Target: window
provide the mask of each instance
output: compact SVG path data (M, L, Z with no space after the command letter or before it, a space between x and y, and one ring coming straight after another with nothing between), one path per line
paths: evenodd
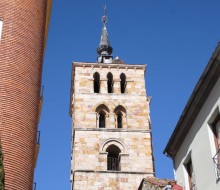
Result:
M2 33L3 25L3 21L1 19L0 22L0 39L1 41Z
M213 158L213 159L215 166L217 180L215 181L218 182L220 181L220 119L219 114L218 116L214 121L212 124L212 130L213 132L215 145L216 153Z
M116 107L114 111L115 115L115 118L116 128L125 128L126 122L126 111L124 107L120 105Z
M220 119L216 119L216 120L212 125L213 127L212 128L214 136L215 145L216 149L216 153L219 149L220 147Z
M120 155L121 151L116 145L110 145L106 150L107 154L108 152L107 159L107 170L119 171L120 167L120 158L119 153Z
M94 93L99 93L100 91L100 77L99 73L96 72L96 74L95 72L93 76L94 80Z
M189 189L191 190L195 190L195 183L194 174L192 162L191 157L189 160L185 165L186 170L188 175Z
M105 128L106 126L106 115L104 111L102 111L99 115L99 128Z
M100 128L106 128L107 119L109 116L109 111L108 107L103 104L99 105L96 109L96 115L97 119L96 117L97 123L97 127Z
M125 93L126 87L126 76L123 72L120 76L121 82L120 83L121 89L121 93Z
M119 112L117 116L117 124L118 128L122 128L123 124L122 123L122 113Z
M113 93L113 77L112 73L109 72L107 75L107 83L108 93Z

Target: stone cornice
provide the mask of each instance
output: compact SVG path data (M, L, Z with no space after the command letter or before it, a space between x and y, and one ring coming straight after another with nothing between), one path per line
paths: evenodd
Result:
M141 172L127 171L109 171L111 170L106 171L102 171L88 170L76 170L72 172L76 173L79 172L79 173L83 172L88 173L103 173L107 174L107 173L111 174L115 173L116 174L130 174L145 175L154 175L154 172Z
M151 129L147 130L139 129L119 129L111 128L113 129L109 128L73 128L73 131L95 131L110 132L132 132L147 133L151 133Z
M107 68L112 69L110 68L126 69L143 69L145 72L146 68L146 64L141 64L137 65L135 64L113 64L101 63L79 62L73 62L73 68L76 67L84 67L99 68Z

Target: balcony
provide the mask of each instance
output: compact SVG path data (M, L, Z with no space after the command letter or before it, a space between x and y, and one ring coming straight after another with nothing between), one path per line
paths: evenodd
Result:
M214 166L215 166L216 176L216 182L217 184L220 180L220 149L219 149L213 158Z
M43 87L42 85L40 94L39 107L39 111L38 120L38 124L40 122L40 118L43 104L44 96L44 85Z
M34 190L38 189L36 187L36 183L34 183L33 186L33 190Z
M191 190L196 190L196 186L197 185L193 184L190 189Z
M40 131L38 131L37 134L36 147L35 160L35 168L36 166L38 157L40 146Z

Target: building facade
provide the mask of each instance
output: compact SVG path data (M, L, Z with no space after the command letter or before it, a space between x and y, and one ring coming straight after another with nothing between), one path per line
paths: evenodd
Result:
M33 0L1 0L0 3L0 136L4 158L5 186L5 190L31 190L33 185L34 170L36 162L37 153L39 148L39 142L37 138L38 125L40 114L40 109L42 101L41 94L41 86L42 64L48 29L52 0L43 0L39 1Z
M105 190L109 189L114 190L118 189L131 190L138 189L142 179L148 176L154 176L154 168L152 148L151 128L150 117L150 107L149 109L150 100L147 96L145 85L145 79L146 65L132 65L124 64L119 58L115 59L111 56L112 48L109 43L106 26L107 19L106 15L102 17L103 26L100 44L97 50L99 55L97 61L92 63L78 62L73 62L72 73L71 94L70 113L72 120L72 145L71 168L71 190Z
M220 190L220 77L220 45L219 43L197 84L186 106L168 143L165 149L164 153L173 159L174 165L175 175L177 182L187 190Z

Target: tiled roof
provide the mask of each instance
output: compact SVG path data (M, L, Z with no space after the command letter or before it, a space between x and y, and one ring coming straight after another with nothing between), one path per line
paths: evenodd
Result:
M143 179L140 186L138 190L183 190L183 188L181 186L177 185L175 180L163 179L156 178L154 177L148 177Z

